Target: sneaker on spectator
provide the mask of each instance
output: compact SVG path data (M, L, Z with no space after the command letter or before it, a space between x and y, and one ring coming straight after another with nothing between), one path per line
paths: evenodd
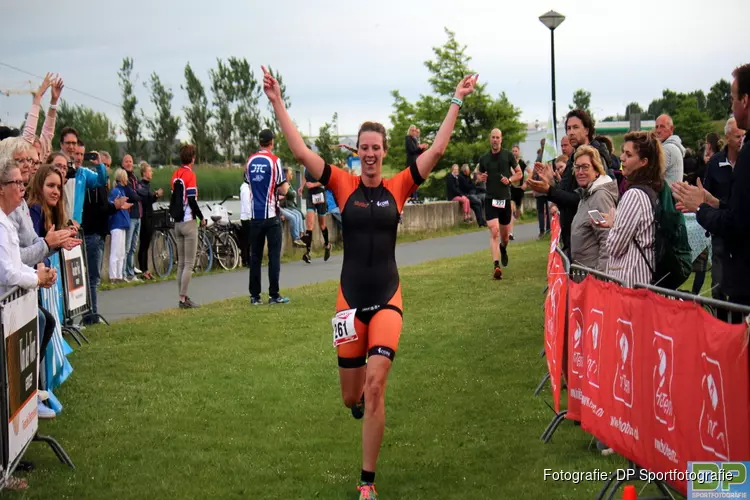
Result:
M262 305L263 303L262 299L259 297L251 297L251 305Z
M293 245L297 247L305 247L306 245L301 239L297 239L293 241Z
M284 304L289 302L289 298L280 296L276 296L278 297L271 297L269 300L269 304L273 305L274 304Z
M199 308L200 306L192 301L189 297L188 298L187 296L185 300L180 302L179 305L180 308L183 309Z
M43 404L41 400L38 399L38 418L43 419L53 419L56 417L56 413L50 408Z
M142 274L142 271L136 267L137 268L134 268L135 275L136 274Z
M43 390L39 389L38 392L38 397L40 401L44 401L48 399L49 398L49 394L48 391Z

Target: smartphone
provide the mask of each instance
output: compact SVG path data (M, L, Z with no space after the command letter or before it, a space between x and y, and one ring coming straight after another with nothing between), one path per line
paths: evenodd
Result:
M96 152L88 152L84 154L84 161L88 161L91 162L96 160L98 156L98 153Z
M592 220L596 223L604 223L607 221L606 220L598 210L589 210L588 213Z

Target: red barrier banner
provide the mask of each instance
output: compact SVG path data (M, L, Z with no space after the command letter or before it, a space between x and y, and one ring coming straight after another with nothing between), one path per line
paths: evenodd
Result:
M554 216L551 222L552 240L548 262L548 272L547 277L548 289L545 304L545 355L550 376L550 381L555 411L559 413L560 409L560 396L562 381L563 350L566 334L565 330L567 291L568 277L562 259L556 250L557 243L560 232L559 216Z
M568 402L566 418L575 421L581 421L581 405L583 397L582 389L583 367L583 337L585 325L584 312L586 308L584 293L586 289L582 283L577 283L571 280L568 284L568 340L567 344L568 350L567 380Z
M580 416L581 426L620 454L652 472L687 471L689 461L744 461L750 459L750 370L745 325L729 325L718 320L694 303L672 300L648 291L627 289L588 277L580 284L570 282L569 338L571 363L568 372L569 401L568 418ZM684 493L688 490L684 481L673 480L667 475L666 480Z

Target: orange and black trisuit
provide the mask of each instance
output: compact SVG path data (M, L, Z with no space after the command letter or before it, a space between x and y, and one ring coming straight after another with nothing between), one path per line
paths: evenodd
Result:
M355 327L358 339L338 346L338 363L341 368L356 368L364 366L368 355L383 355L393 360L397 350L402 324L402 300L399 276L395 256L395 250L398 226L403 206L410 195L423 182L416 165L412 166L390 179L383 179L379 186L370 188L362 184L361 177L352 175L332 165L326 165L319 181L332 191L342 215L342 228L344 243L344 256L336 312L356 308Z

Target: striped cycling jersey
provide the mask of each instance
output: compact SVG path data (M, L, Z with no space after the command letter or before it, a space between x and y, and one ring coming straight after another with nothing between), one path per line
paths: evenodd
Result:
M277 188L286 182L281 166L280 159L269 151L261 149L256 153L249 157L246 168L245 177L250 187L250 220L260 220L272 218L278 216L278 203Z

